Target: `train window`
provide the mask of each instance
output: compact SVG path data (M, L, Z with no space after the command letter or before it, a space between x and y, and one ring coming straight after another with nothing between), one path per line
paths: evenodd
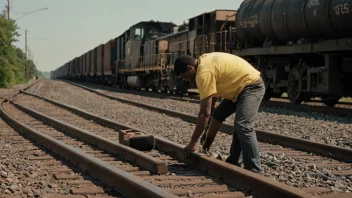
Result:
M144 37L144 33L143 28L136 28L135 31L134 35L134 39L142 39Z

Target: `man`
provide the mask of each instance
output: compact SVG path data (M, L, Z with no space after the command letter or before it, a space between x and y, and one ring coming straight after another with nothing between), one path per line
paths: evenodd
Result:
M197 59L187 55L180 56L175 60L174 67L174 73L184 79L195 79L199 92L201 103L195 129L190 142L184 149L186 157L189 157L190 153L196 150L196 144L204 129L211 115L212 101L212 97L220 97L224 99L214 110L208 131L203 145L203 149L209 149L222 123L227 117L236 112L234 126L233 138L230 150L230 155L225 161L238 166L242 165L241 154L242 151L244 168L257 173L261 170L261 166L258 145L254 129L255 119L256 115L265 92L265 88L259 72L245 60L237 56L226 53L216 52L204 54Z

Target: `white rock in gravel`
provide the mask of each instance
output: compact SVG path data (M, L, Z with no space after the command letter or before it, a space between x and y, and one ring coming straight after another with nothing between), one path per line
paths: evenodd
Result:
M15 180L12 178L6 178L6 180L4 180L10 184Z
M9 188L10 191L14 193L18 188L18 186L16 185L11 185Z
M286 181L287 179L285 177L281 176L279 176L279 181L282 182Z
M1 171L1 176L5 178L7 177L7 172L5 171Z
M33 191L31 189L30 187L26 187L21 191L25 194L28 194Z
M7 175L7 177L14 177L14 173L12 172L8 172Z
M7 189L2 192L5 194L12 194L10 193L12 192Z

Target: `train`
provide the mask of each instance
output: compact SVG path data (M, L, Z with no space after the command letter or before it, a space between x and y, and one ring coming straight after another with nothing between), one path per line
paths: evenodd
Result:
M326 106L334 106L341 97L352 97L352 26L348 25L352 18L352 0L244 0L237 10L219 9L197 15L182 24L178 25L171 22L153 21L142 21L133 25L117 37L99 45L81 55L74 58L50 73L52 78L102 83L123 88L134 89L150 89L163 92L186 93L189 89L196 88L195 83L178 78L173 71L173 63L178 56L186 54L197 58L204 53L217 52L229 53L245 59L260 71L266 87L264 100L268 100L273 97L281 97L285 92L290 102L300 104L304 101L308 101L315 97L319 97Z

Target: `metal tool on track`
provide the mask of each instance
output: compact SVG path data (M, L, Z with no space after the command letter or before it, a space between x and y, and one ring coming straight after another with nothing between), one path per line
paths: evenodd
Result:
M135 131L135 130L130 129L128 130L120 130L119 135L119 143L141 151L147 151L152 150L155 148L156 142L155 137L152 135L148 135L142 132Z

